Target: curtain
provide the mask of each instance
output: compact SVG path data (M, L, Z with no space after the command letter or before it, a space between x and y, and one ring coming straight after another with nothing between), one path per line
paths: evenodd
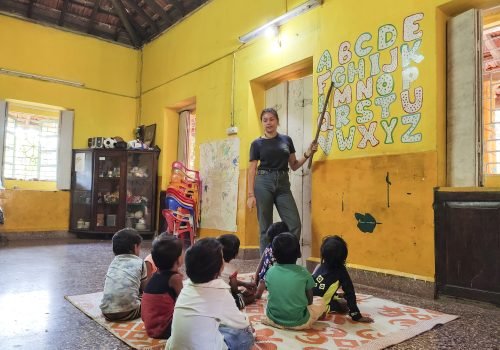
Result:
M189 167L189 144L190 122L190 111L187 110L180 112L179 117L178 140L178 145L177 160L183 163L187 167Z
M73 136L74 111L66 110L61 112L59 123L58 153L57 156L58 163L57 164L57 170L56 187L60 190L69 190L71 186L71 172L72 158Z
M8 106L6 101L0 101L0 189L2 188L4 183L3 166L3 160L5 141L5 134L7 119L7 110Z

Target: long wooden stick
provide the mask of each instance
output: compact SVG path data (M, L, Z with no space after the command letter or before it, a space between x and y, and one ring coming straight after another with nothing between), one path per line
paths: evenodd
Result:
M320 117L318 123L316 134L313 142L317 142L326 111L330 97L331 94L334 86L333 81L332 82L327 93L326 100L325 98L323 109ZM310 169L312 165L312 162L314 153L312 153L309 159L308 165L308 169Z

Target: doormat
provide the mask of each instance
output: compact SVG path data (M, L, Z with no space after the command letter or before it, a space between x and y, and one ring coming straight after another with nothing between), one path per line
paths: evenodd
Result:
M372 317L375 322L370 324L354 322L347 316L334 313L327 315L326 319L315 323L314 329L300 331L282 330L261 324L265 309L265 293L263 298L245 309L256 331L256 342L253 350L283 350L300 349L317 350L350 349L372 350L385 348L402 342L435 327L456 319L458 316L445 314L430 310L403 305L387 300L363 294L357 294L358 305L363 315ZM121 340L135 349L148 350L164 349L166 341L158 339L148 338L141 319L125 322L110 322L105 320L99 308L102 292L65 297L69 302Z

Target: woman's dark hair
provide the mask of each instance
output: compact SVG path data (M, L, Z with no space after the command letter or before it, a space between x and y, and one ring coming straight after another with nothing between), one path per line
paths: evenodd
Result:
M301 257L301 254L299 241L296 236L288 232L283 232L285 233L281 233L274 238L272 245L273 254L276 260L280 264L295 264L297 259Z
M279 234L285 232L289 232L289 229L287 225L283 222L277 222L270 225L266 232L267 240L268 238L268 243L272 243L275 237Z
M324 238L320 249L321 255L321 263L325 264L329 267L333 268L338 267L345 265L346 260L348 255L348 248L346 242L339 236L336 235L332 236L328 236Z
M160 271L167 270L171 269L174 265L178 258L181 256L183 247L183 242L175 236L169 235L162 233L154 240L152 244L152 248L151 252L152 258L155 264Z
M203 238L190 247L186 252L185 257L186 273L193 283L206 283L216 278L221 269L223 263L222 254L222 245L214 238Z
M277 111L273 108L267 108L263 109L260 115L260 120L262 121L263 116L265 113L269 113L273 115L278 121L279 123L279 117Z
M134 249L135 245L142 243L142 238L136 230L129 228L124 229L120 230L113 235L112 240L113 251L115 255L128 254L134 254Z
M232 234L226 234L219 236L217 239L222 246L223 248L223 257L225 262L228 262L234 259L237 255L239 251L240 244L240 240L239 239L236 235Z

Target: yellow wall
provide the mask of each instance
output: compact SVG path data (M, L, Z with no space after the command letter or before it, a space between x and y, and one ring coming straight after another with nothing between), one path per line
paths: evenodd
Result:
M371 157L362 160L357 158L318 162L314 165L312 210L313 216L313 251L318 252L323 236L336 234L342 235L349 245L349 262L354 264L388 270L400 271L422 277L431 277L434 273L434 235L433 188L437 183L436 164L436 151L428 151L409 154ZM377 225L372 233L362 233L358 228L355 213L370 214L376 219ZM388 173L390 185L385 181Z
M350 104L349 123L341 127L345 137L351 126L357 127L352 149L341 151L335 138L329 152L320 151L315 158L312 195L313 259L318 258L321 239L328 234L342 234L350 246L349 263L369 269L429 280L434 277L434 254L432 196L434 187L445 185L445 24L448 17L475 6L493 5L494 1L466 0L438 0L404 2L392 0L358 0L355 6L343 0L324 0L323 5L290 21L280 29L282 48L272 49L269 39L260 38L243 46L237 38L303 2L299 0L247 0L244 6L234 0L213 0L142 49L141 98L139 124L157 123L157 143L161 147L160 172L163 189L168 181L169 166L177 154L177 110L196 102L197 125L196 154L199 160L199 144L224 138L233 112L240 140L240 163L237 232L245 247L258 245L256 213L245 208L249 143L261 133L258 114L264 103L264 91L275 82L286 77L300 63L312 61L314 92L312 124L316 123L322 89L318 89L318 77L328 69L319 67L320 58L327 49L332 57L332 69L339 65L338 50L342 42L349 41L352 48L359 35L368 31L373 37L368 43L376 48L379 27L389 23L397 29L397 39L391 47L380 51L380 64L388 63L390 49L397 48L399 65L392 75L395 85L396 100L391 107L391 116L398 119L393 144L385 143L385 135L380 127L382 120L379 107L373 108L378 146L358 147L363 137L356 122L356 98ZM16 78L0 76L0 96L58 105L75 109L77 114L75 146L84 146L85 137L110 133L119 124L118 134L128 132L135 124L135 115L139 59L136 51L6 18L0 16L0 24L15 25L20 37L12 39L10 34L0 34L1 40L24 54L23 59L0 58L0 66L85 82L90 89L79 89ZM410 97L414 101L414 88L421 86L424 92L420 121L414 132L423 136L418 142L402 142L402 115L407 114L401 106L402 79L401 50L404 18L417 13L424 14L418 25L423 34L419 52L425 59L410 65L418 67L419 77L409 85ZM355 213L371 213L378 223L373 233L362 233L356 226ZM59 52L53 65L48 65L49 51L38 39L35 49L25 44L31 37L50 38L50 47ZM26 58L28 48L41 57L41 62ZM211 236L220 233L214 230L202 230L201 236ZM70 62L60 57L67 52L65 44L70 46ZM359 58L353 55L353 62L359 65ZM387 174L390 182L388 203ZM366 59L367 72L371 63ZM374 87L373 105L377 93Z
M141 124L156 122L160 131L159 142L162 147L162 173L168 173L168 167L176 157L177 127L176 106L187 105L186 101L196 99L197 119L197 156L200 143L224 138L231 116L231 85L234 77L234 116L241 143L238 212L238 234L244 246L256 246L258 242L256 213L246 209L246 172L250 142L261 133L258 112L264 105L264 90L288 73L286 67L312 58L314 75L313 126L319 111L318 77L326 69L317 71L321 55L327 49L333 57L333 68L339 65L338 48L343 41L350 41L352 52L356 39L365 31L372 34L371 44L377 52L378 28L391 23L397 30L397 40L389 49L379 51L381 65L389 62L391 48L398 48L398 68L391 74L395 84L396 101L391 107L391 117L399 118L393 144L386 144L381 122L380 107L373 108L378 126L375 135L379 141L379 146L357 147L362 138L356 123L356 93L354 88L349 124L343 127L345 137L350 126L357 127L352 149L343 151L333 146L329 154L319 151L313 170L313 258L317 258L322 237L331 233L343 234L350 246L349 263L431 281L434 275L434 236L432 201L433 187L445 185L445 24L448 17L482 2L438 0L421 2L359 0L355 6L342 0L325 0L321 6L290 21L280 29L284 45L278 50L273 50L268 40L263 37L242 46L237 38L303 2L299 1L246 1L244 7L231 0L216 0L206 4L203 8L144 48L143 91ZM402 79L403 70L401 56L405 17L422 12L423 18L417 22L423 34L419 53L424 56L423 61L409 65L418 67L419 77L410 83L410 100L414 101L414 88L422 87L424 94L420 121L413 134L422 134L421 141L405 143L400 140L408 127L401 124L401 117L406 114L401 105ZM373 233L362 233L356 226L355 212L373 214L379 223ZM390 207L387 206L387 173L392 184L390 188ZM216 235L212 230L202 230L201 236ZM373 103L377 94L374 81ZM353 60L358 66L359 58L353 55ZM366 58L367 72L371 62ZM411 50L414 44L413 40L408 43ZM164 175L164 186L169 179Z
M5 190L0 192L0 204L4 210L5 222L0 229L0 233L5 232L25 232L48 231L62 231L68 229L69 217L69 205L70 195L68 191L45 191L23 190Z
M132 139L137 115L139 83L139 51L112 44L101 40L74 34L0 15L0 35L3 53L0 57L0 67L7 69L84 83L85 87L81 88L0 74L0 99L10 99L58 106L75 111L74 134L73 147L87 147L87 137L98 136L120 136L127 140ZM15 190L5 190L0 201L0 205L4 208L6 219L5 224L0 227L0 231L15 232L28 230L45 231L67 229L69 220L69 193L60 191L46 192Z

